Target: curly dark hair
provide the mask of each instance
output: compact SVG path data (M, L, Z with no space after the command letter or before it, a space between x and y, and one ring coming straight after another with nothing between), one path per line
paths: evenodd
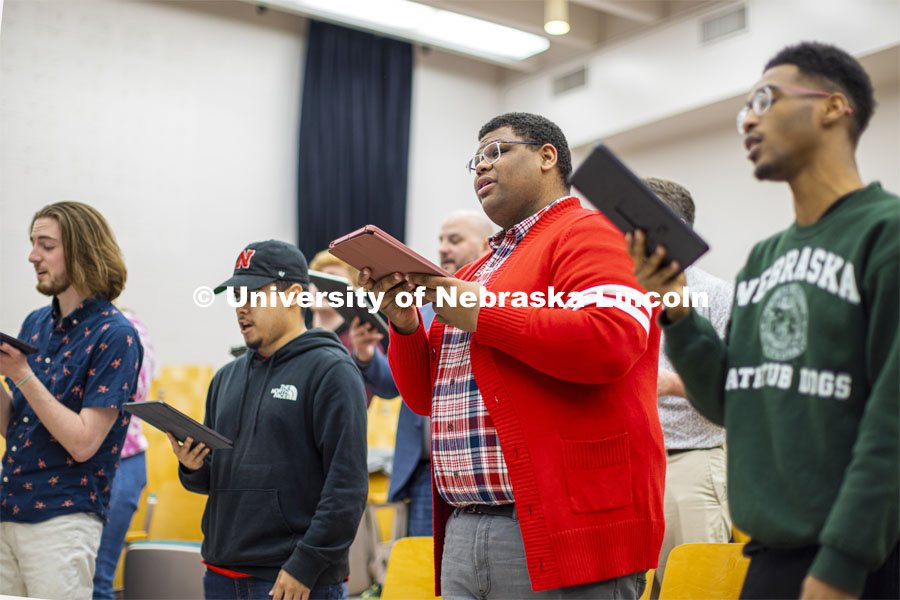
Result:
M851 140L856 143L868 124L874 111L875 103L873 89L869 76L857 60L846 52L832 45L816 42L803 42L781 49L765 66L764 72L775 66L786 64L795 65L803 75L818 81L827 91L844 93L853 109L850 131Z
M655 194L679 216L685 219L690 226L694 227L695 207L692 196L688 190L682 186L674 182L668 180L652 177L644 177L643 181Z
M561 180L565 186L569 186L568 179L572 170L571 155L565 135L556 124L542 116L530 113L514 112L494 117L481 128L478 135L479 140L489 133L504 126L509 126L515 133L526 141L532 141L541 144L551 144L557 149L557 167Z

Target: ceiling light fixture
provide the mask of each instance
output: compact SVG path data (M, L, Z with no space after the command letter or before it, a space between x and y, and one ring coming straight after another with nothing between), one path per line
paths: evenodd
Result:
M568 15L568 4L567 0L545 0L545 20L544 29L546 33L557 36L567 34L570 30Z
M262 3L305 14L311 17L380 33L480 57L502 64L512 65L549 49L550 41L545 37L408 0L254 0Z

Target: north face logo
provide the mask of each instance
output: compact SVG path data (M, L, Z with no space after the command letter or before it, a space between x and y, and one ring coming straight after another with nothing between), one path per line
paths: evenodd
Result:
M236 262L235 268L242 268L244 269L249 268L251 259L257 250L253 249L246 249L241 252Z
M287 400L296 401L298 397L298 392L295 386L287 384L283 384L278 388L272 388L270 392L274 398Z

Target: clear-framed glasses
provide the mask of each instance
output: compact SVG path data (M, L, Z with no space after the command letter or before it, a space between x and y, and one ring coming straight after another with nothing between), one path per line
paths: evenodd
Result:
M541 145L540 143L531 141L495 141L486 145L483 150L468 161L467 166L468 171L473 174L476 172L477 165L484 161L489 164L493 164L501 157L502 153L501 144L513 144L536 145Z
M744 135L743 125L751 109L757 116L761 116L769 110L776 99L774 93L775 90L785 91L797 96L828 97L833 93L819 90L813 90L805 88L792 86L781 86L772 84L768 84L758 89L753 95L750 101L743 106L737 113L736 123L739 135ZM849 115L853 113L853 108L848 105L844 113Z

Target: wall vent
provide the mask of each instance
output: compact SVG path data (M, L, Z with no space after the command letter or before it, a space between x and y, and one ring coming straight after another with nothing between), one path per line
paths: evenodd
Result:
M747 29L747 12L745 4L738 7L725 13L719 14L713 17L701 20L701 40L703 44L708 44Z
M585 86L586 82L586 68L583 66L575 70L560 76L553 80L553 95L557 96L569 91Z

